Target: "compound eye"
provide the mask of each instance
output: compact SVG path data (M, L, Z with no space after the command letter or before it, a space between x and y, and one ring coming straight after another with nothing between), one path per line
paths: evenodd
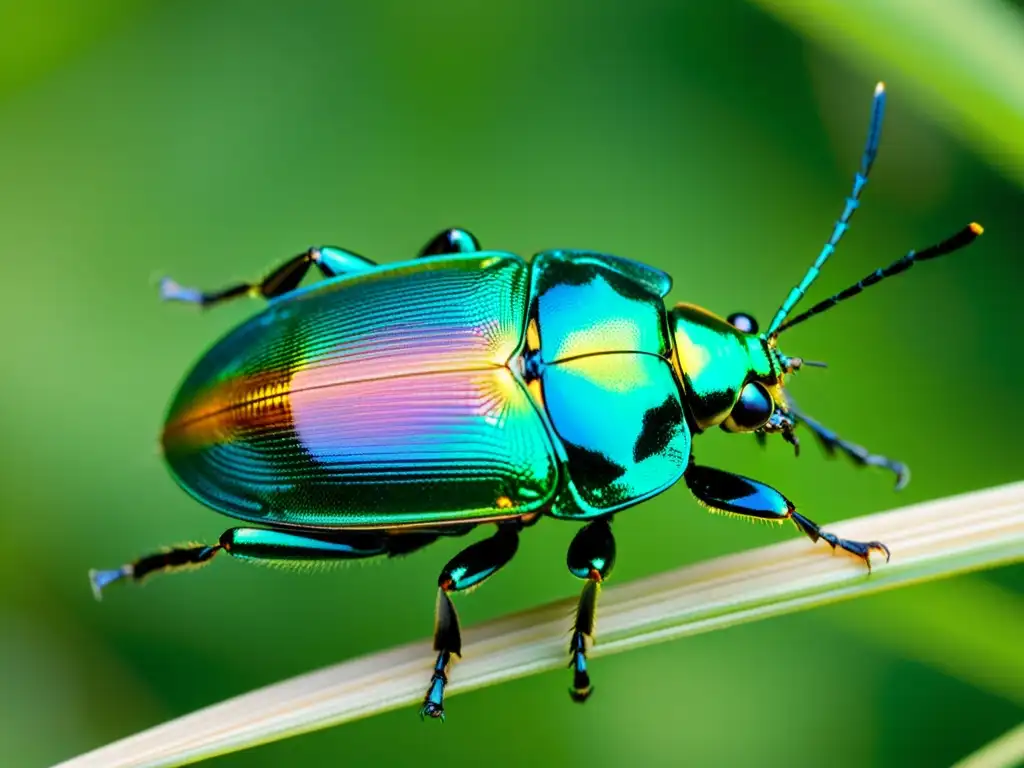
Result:
M759 327L756 320L750 315L746 313L733 313L727 317L727 322L739 330L745 333L754 334L758 333Z
M738 400L723 425L728 431L737 432L748 432L761 428L771 417L774 410L774 402L765 387L757 382L750 382L743 387Z

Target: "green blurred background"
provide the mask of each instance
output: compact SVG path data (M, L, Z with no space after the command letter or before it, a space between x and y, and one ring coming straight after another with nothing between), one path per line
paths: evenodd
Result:
M337 243L385 262L407 258L441 227L469 226L487 246L526 254L556 246L591 248L645 260L675 275L672 300L696 301L722 314L746 309L766 321L818 251L840 209L861 151L874 82L885 78L891 94L879 161L852 231L813 294L818 298L976 218L988 231L970 250L880 288L787 336L786 351L831 364L801 376L794 389L805 409L850 438L910 463L915 479L900 497L890 493L891 478L825 459L810 443L799 461L777 440L762 453L752 440L717 433L698 440L701 461L770 480L821 522L1021 479L1021 309L1024 129L1020 80L1021 4L948 2L949 18L912 2L865 5L811 18L739 2L640 0L616 6L573 0L336 3L306 2L49 0L0 5L0 323L4 330L0 407L0 761L5 766L42 766L254 687L430 633L436 572L465 541L445 542L397 562L303 576L219 560L200 574L163 579L93 602L85 571L185 540L213 540L230 522L189 500L162 467L156 440L165 406L185 370L211 342L257 308L242 302L206 314L158 303L154 281L163 274L210 289L251 277L311 244ZM568 672L553 673L453 698L445 727L418 723L413 708L213 760L215 766L379 765L946 765L1018 723L1024 713L1024 572L1017 567L940 582L599 660L593 665L597 694L584 709L567 699ZM681 485L618 518L619 581L799 535L704 514ZM466 625L579 591L563 560L575 527L551 521L529 530L515 562L483 589L458 603Z

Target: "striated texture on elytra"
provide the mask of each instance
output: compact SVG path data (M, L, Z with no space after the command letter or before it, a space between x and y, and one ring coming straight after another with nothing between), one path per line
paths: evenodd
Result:
M558 473L549 436L519 378L505 365L518 348L526 319L527 264L512 255L483 253L387 268L361 276L329 281L274 303L216 344L187 377L170 410L162 442L171 469L185 489L214 508L242 519L279 524L385 526L512 516L533 510L552 494Z

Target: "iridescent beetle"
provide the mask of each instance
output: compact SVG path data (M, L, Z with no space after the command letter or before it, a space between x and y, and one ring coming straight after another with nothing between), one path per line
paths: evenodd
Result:
M800 411L784 391L785 378L806 363L779 351L779 334L894 274L967 245L983 231L976 223L922 252L913 252L787 321L845 233L875 159L886 95L881 83L876 89L866 149L844 210L815 263L786 299L763 334L749 315L718 316L693 304L663 305L672 279L655 268L619 257L578 250L543 251L529 262L509 253L484 251L466 230L448 229L429 242L415 260L382 267L339 247L312 248L282 265L262 281L207 294L164 281L163 297L207 306L240 296L263 296L270 306L219 341L192 369L171 405L162 438L166 459L179 484L204 505L261 527L232 527L215 544L166 550L117 569L91 572L95 594L114 581L200 565L221 551L241 559L290 563L402 555L484 523L496 524L495 534L460 551L440 572L434 643L437 657L421 714L441 718L449 662L461 652L460 628L449 594L478 585L511 561L522 529L543 515L586 523L568 547L568 571L585 581L569 645L573 700L584 701L591 692L586 653L593 636L598 588L616 560L611 517L683 480L699 502L717 511L775 521L790 519L807 535L869 562L873 550L890 556L885 544L838 539L798 512L788 498L762 482L692 462L691 437L713 427L759 436L777 433L796 447L795 427L803 423L831 453L838 449L859 464L889 468L901 487L909 479L906 467L842 439ZM297 287L314 264L325 278L307 289Z

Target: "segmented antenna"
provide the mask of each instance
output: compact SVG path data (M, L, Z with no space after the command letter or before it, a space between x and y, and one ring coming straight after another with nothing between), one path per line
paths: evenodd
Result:
M949 238L920 252L911 251L901 258L886 267L877 269L856 283L829 298L822 301L776 329L776 335L816 315L826 311L843 301L857 295L866 288L905 271L918 261L930 260L953 252L969 245L984 231L980 224L972 223Z
M844 211L835 224L831 236L822 249L819 255L799 284L792 289L786 299L773 318L766 333L769 337L776 334L785 319L796 306L819 275L821 269L833 253L837 245L849 227L849 222L859 206L859 199L865 185L877 154L884 111L886 94L884 82L879 82L875 89L868 135L861 162L860 170L856 173L851 194L846 199Z

